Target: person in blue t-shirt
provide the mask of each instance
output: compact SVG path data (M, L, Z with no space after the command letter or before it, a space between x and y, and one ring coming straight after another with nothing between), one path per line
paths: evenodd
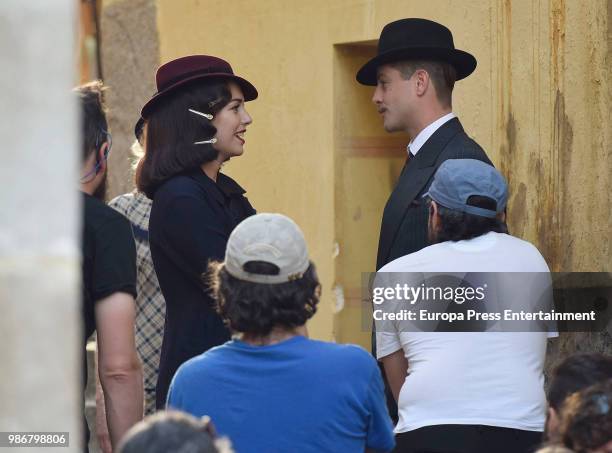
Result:
M222 435L228 436L238 453L261 452L388 452L395 447L391 423L384 400L382 379L375 360L364 350L357 346L336 344L308 339L305 326L306 321L314 315L319 298L320 287L313 263L309 260L306 244L301 230L291 219L279 214L259 214L246 219L238 225L229 238L224 262L211 264L210 278L220 314L237 335L234 339L184 363L173 377L166 406L198 416L209 415Z

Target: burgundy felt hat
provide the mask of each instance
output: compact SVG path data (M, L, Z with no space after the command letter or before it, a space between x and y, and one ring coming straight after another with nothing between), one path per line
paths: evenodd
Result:
M258 95L256 88L244 78L235 75L229 63L222 59L217 57L204 55L190 55L170 61L160 66L156 73L156 78L157 92L144 106L141 112L141 116L146 119L150 112L153 106L163 99L177 88L192 80L216 77L223 77L231 80L237 83L242 90L246 101L250 101L256 99Z

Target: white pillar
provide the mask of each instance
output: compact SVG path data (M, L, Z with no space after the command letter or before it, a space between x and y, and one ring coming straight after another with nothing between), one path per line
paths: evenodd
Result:
M78 194L78 136L76 103L70 90L76 79L75 52L76 0L0 0L0 365L0 431L58 431L70 433L70 448L57 451L81 451L81 362L80 267L79 258L80 208ZM48 448L31 448L18 451L49 451Z

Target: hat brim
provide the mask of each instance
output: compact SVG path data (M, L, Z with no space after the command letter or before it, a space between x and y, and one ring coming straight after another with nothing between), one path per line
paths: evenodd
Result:
M140 140L140 135L141 135L145 120L141 117L140 117L136 123L134 129L134 134L137 140Z
M237 83L242 91L246 102L256 99L258 95L257 89L250 82L243 78L235 75L221 72L222 73L212 73L200 74L185 78L176 83L169 86L162 91L155 94L143 107L141 111L141 117L146 119L155 105L162 99L166 97L169 93L173 93L178 87L195 80L210 78L223 78Z
M356 80L361 84L374 87L377 83L377 71L379 66L385 64L403 60L437 60L446 62L452 65L455 69L457 73L457 81L463 79L470 75L476 68L477 62L474 56L464 51L456 49L435 48L427 47L412 47L408 48L393 49L378 55L370 60L361 67L356 76Z

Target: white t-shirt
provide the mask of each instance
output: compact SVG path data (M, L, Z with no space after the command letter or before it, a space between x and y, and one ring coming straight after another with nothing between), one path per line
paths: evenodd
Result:
M426 426L446 424L488 425L540 432L544 429L546 402L543 386L543 368L548 334L544 332L453 332L387 331L379 331L377 322L377 355L379 359L402 349L408 361L409 372L399 395L399 420L394 432L400 433ZM490 232L474 239L436 244L388 263L379 272L529 272L549 273L549 268L540 253L532 244L506 234ZM527 297L519 286L513 296L520 299Z

